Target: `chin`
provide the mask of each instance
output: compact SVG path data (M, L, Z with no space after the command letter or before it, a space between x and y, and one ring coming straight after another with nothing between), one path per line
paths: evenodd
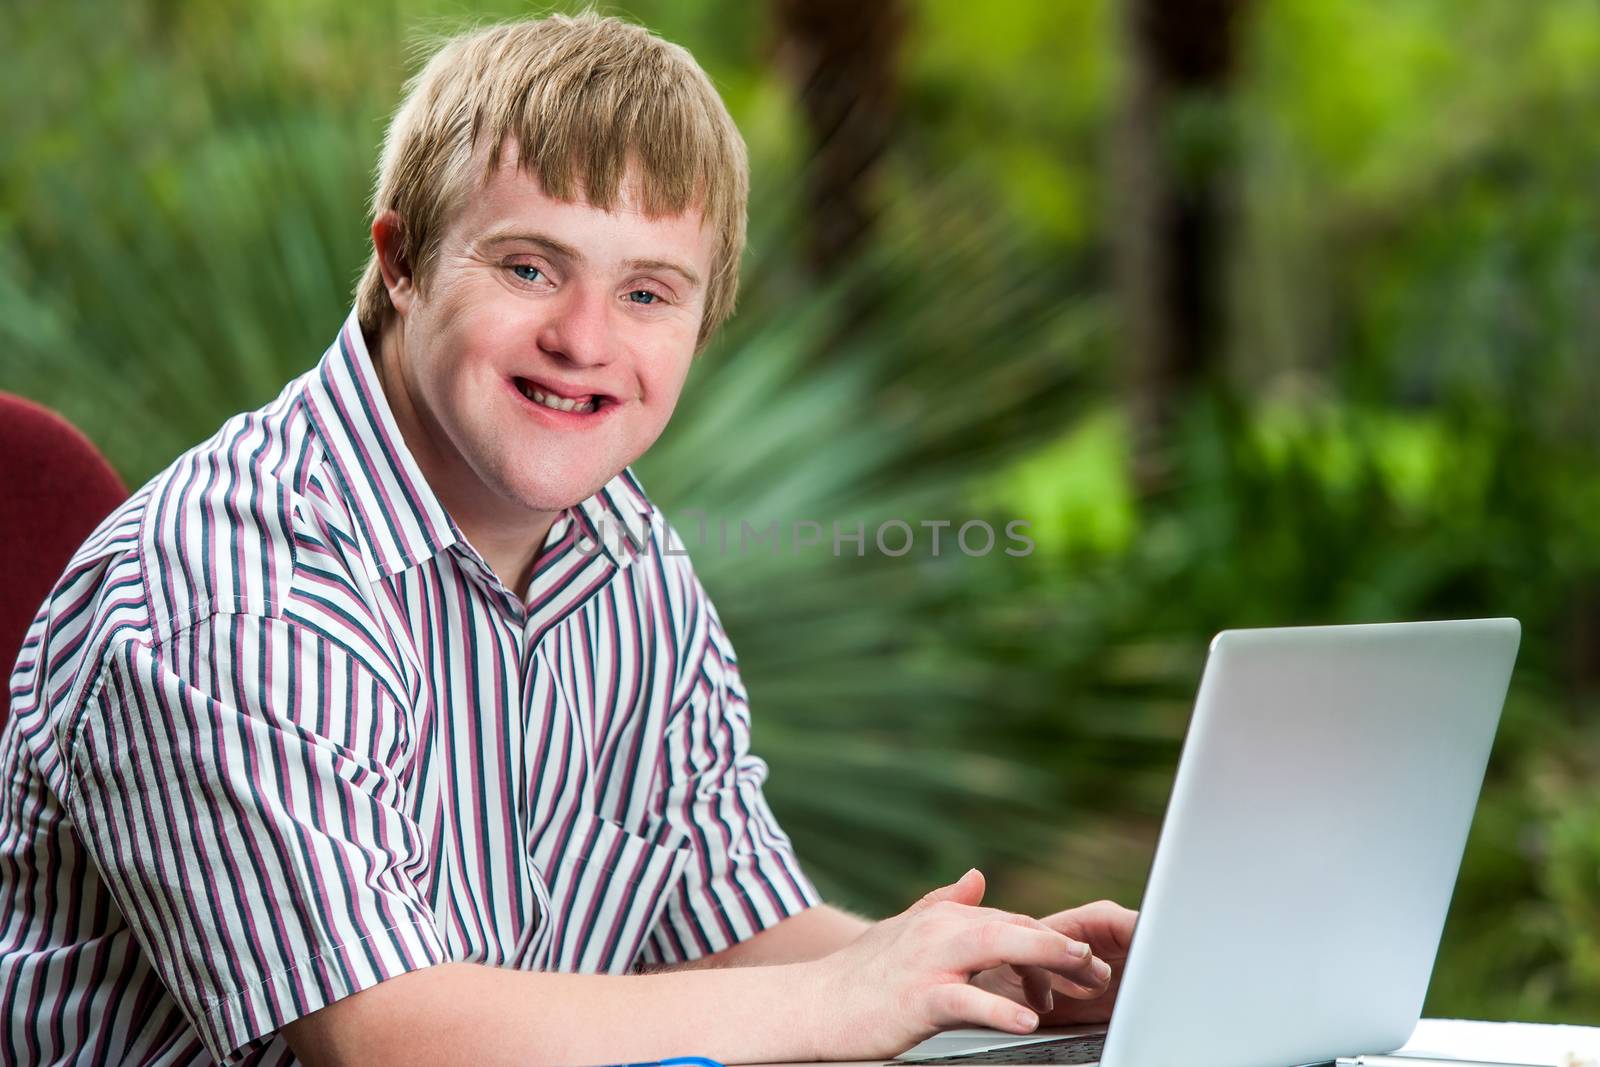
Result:
M592 462L580 465L568 457L546 453L542 460L523 449L520 454L503 451L485 454L481 463L473 465L481 481L501 498L525 510L550 513L562 511L583 501L603 487L612 475Z
M535 486L525 484L512 486L506 495L528 510L544 512L560 512L576 505L591 496L610 479L601 477L593 486L572 483L552 485L547 483Z

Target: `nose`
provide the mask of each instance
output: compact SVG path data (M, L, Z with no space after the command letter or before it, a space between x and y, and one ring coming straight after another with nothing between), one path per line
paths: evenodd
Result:
M561 298L549 305L551 313L538 332L537 343L544 352L564 362L581 367L601 366L610 361L612 345L609 298L602 288L574 283L568 285Z

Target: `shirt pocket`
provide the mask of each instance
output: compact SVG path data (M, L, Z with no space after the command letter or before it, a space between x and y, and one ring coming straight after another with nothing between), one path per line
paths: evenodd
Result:
M661 845L610 820L580 812L570 846L558 862L550 884L551 924L545 969L564 972L621 974L629 971L690 859L686 833L673 827Z

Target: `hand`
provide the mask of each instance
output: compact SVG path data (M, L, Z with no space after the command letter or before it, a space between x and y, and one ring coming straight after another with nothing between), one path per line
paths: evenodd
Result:
M1002 967L985 971L973 978L973 984L1038 1011L1044 1026L1067 1026L1108 1022L1120 985L1138 913L1104 899L1051 915L1041 921L1049 928L1089 945L1096 959L1102 961L1111 969L1107 980L1085 984L1058 974L1040 976L1037 968Z
M942 1029L960 1026L983 1026L1017 1034L1031 1033L1040 1023L1036 1012L1004 996L972 984L973 975L998 968L1015 967L1045 989L1051 972L1073 986L1097 987L1089 946L1030 917L979 907L984 889L983 875L974 870L952 885L931 892L900 915L879 922L854 942L816 963L801 965L811 968L829 1032L820 1036L817 1059L839 1060L891 1057Z

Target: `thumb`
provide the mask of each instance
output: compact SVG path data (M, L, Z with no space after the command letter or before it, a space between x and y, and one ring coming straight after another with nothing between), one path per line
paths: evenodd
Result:
M915 903L908 910L912 912L919 911L936 903L948 901L971 906L975 906L981 903L986 887L985 879L981 871L973 867L954 883L932 890Z

